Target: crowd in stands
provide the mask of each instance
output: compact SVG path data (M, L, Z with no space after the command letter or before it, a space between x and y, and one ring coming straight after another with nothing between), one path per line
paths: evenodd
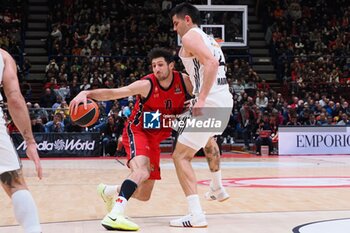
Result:
M22 11L23 7L23 3L20 1L5 1L1 3L0 14L0 48L4 49L10 52L19 64L22 64L21 57L23 49L22 46L22 35L23 23L22 25L23 17ZM20 66L17 68L22 69Z
M269 145L269 152L273 153L274 145L278 140L278 126L283 125L307 125L311 126L340 125L350 125L348 96L338 94L350 82L348 71L350 67L349 50L349 25L350 9L345 0L321 1L315 4L307 0L259 0L267 6L259 15L267 29L266 40L269 45L279 79L288 85L279 90L273 90L266 81L261 79L251 66L247 58L227 59L227 77L234 100L234 105L229 125L223 135L223 142L232 144L242 138L246 150L251 150L251 143L255 141L257 154L261 154L261 145L265 144ZM47 45L50 60L45 69L46 77L42 96L38 103L30 103L30 86L27 82L22 83L30 111L34 132L81 132L87 130L71 123L67 109L69 101L82 90L98 88L113 88L127 85L152 71L146 57L151 48L160 46L170 48L176 55L178 47L168 14L169 9L180 1L154 0L142 2L138 1L102 1L96 5L94 1L68 0L50 2L50 13L47 24L50 34ZM134 103L134 97L129 97L121 100L100 102L101 114L100 121L88 130L100 132L108 154L114 154L124 121L129 115ZM17 129L9 122L9 130L13 133ZM177 62L177 69L182 70L181 62ZM200 0L191 2L199 4ZM26 66L30 68L29 60Z
M260 8L259 15L266 28L265 42L270 46L270 53L273 59L277 73L277 77L281 82L290 83L288 87L291 92L298 94L304 90L324 88L336 89L343 84L349 84L350 48L349 40L350 38L350 6L346 0L325 0L321 1L301 0L260 0Z

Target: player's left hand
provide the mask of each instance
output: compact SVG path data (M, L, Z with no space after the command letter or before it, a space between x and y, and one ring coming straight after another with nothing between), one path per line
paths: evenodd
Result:
M36 170L38 178L41 179L42 179L42 168L40 159L38 154L37 147L36 143L31 143L27 145L26 153L29 159L33 161L35 165Z
M69 112L73 114L76 114L78 109L78 105L81 103L85 104L84 105L84 109L87 109L87 93L85 91L81 91L73 100L71 100L69 107Z
M190 100L186 100L184 103L184 111L185 111L189 110L192 106L192 100L194 99L188 99Z

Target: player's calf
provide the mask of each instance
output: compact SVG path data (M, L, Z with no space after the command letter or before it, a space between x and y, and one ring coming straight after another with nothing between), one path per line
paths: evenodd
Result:
M0 179L4 189L7 194L11 197L12 194L18 190L27 189L27 187L24 180L21 169L19 169L17 170L5 172L0 175Z

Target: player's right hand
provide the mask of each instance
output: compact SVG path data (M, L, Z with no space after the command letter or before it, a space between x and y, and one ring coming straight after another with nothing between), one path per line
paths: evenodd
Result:
M35 165L36 170L38 178L41 179L42 179L42 168L40 159L38 154L37 147L36 143L32 143L28 144L26 149L26 153L29 159L33 161Z
M76 114L77 113L78 105L81 103L85 104L84 105L84 109L87 109L87 93L85 91L81 91L70 103L69 108L70 113Z

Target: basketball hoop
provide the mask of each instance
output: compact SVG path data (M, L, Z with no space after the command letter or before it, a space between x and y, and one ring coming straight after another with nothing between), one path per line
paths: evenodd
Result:
M220 38L214 38L217 43L218 43L221 47L222 43L226 42L222 39Z

